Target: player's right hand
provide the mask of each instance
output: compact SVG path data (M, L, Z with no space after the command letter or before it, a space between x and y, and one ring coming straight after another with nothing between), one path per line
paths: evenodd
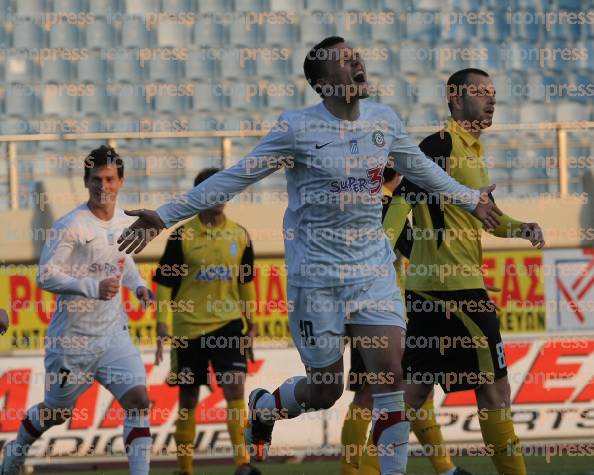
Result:
M491 199L489 195L494 190L496 186L493 184L479 189L480 193L479 203L472 213L474 216L482 222L486 229L495 229L499 223L498 217L502 215L502 212Z
M118 294L120 287L120 279L117 277L110 277L103 280L99 282L99 300L110 300Z
M137 254L143 250L146 245L156 237L166 227L156 211L152 210L140 209L142 210L135 210L125 211L125 214L132 216L137 216L138 218L131 226L124 230L122 234L118 239L117 243L120 244L119 251L124 251L129 254L133 252Z
M157 325L157 348L155 356L155 365L159 365L163 360L163 352L164 340L170 337L167 330L167 324L160 321Z

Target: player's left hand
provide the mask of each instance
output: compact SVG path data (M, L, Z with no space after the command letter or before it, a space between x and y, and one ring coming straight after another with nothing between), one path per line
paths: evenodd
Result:
M165 227L165 225L157 213L153 210L140 209L142 210L128 210L124 213L130 216L137 216L138 218L130 227L126 228L118 239L117 243L120 244L119 251L124 251L129 254L133 252L137 254L143 250L149 242L151 242Z
M140 300L143 310L145 310L150 307L150 306L154 300L154 295L151 290L145 287L138 287L136 290L136 297Z
M544 234L542 228L536 223L523 223L520 228L522 238L529 240L534 247L541 249L545 246Z
M478 204L472 213L474 216L482 222L486 229L495 229L499 223L499 216L503 215L502 212L491 199L489 195L495 189L495 185L493 184L486 187L480 188L480 196Z
M3 309L0 308L0 336L4 334L8 330L9 326L9 320L7 312Z

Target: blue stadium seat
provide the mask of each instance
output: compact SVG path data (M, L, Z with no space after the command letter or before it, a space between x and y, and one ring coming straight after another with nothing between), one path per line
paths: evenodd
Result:
M105 60L98 55L89 55L87 59L80 60L78 63L78 82L99 83L103 83L107 82L108 75L107 64Z
M374 9L375 6L373 0L343 0L342 9L346 11L350 10L355 11L364 11Z
M127 115L141 116L146 112L148 105L146 99L138 85L128 84L120 84L115 95L117 106L117 112L121 115Z
M309 107L317 105L321 102L321 98L311 87L304 79L300 88L304 107Z
M567 83L569 87L575 88L575 91L571 93L571 97L567 91L564 95L564 99L565 98L584 103L588 103L592 101L591 96L588 95L588 88L592 81L589 75L582 74L578 73L574 73L567 76Z
M212 79L215 75L214 66L213 62L208 55L208 50L202 49L198 50L190 50L186 61L185 62L185 72L184 79L193 81L195 80Z
M547 40L564 42L569 41L577 41L580 37L580 25L576 23L572 25L565 22L557 22L559 21L550 23L549 28L545 28L545 37ZM566 14L569 12L557 12L560 14Z
M280 58L276 59L263 57L261 54L256 61L257 77L260 78L266 78L278 81L279 80L283 80L291 71L291 58L283 59Z
M587 51L587 55L580 55L580 59L577 61L577 65L582 72L586 74L586 71L594 71L594 52L594 40L592 39L585 42L580 42L576 43L576 47L583 50Z
M266 96L267 104L267 109L278 110L280 111L285 110L298 108L301 105L300 92L296 83L288 82L284 83L285 89L277 91L276 94L271 94L269 89Z
M276 24L266 23L264 26L264 36L266 44L270 47L272 45L278 45L285 47L295 44L298 39L295 25L289 24Z
M512 124L518 122L518 116L517 111L515 106L511 104L496 104L495 109L493 120L493 124Z
M407 126L432 126L441 125L441 121L437 112L434 107L413 107L407 121Z
M445 81L430 76L418 78L415 88L417 103L421 105L435 105L446 104L445 91Z
M128 82L133 84L142 82L146 74L146 62L143 68L139 60L131 56L135 52L132 50L126 50L127 55L118 55L113 61L112 65L113 77L115 81Z
M468 16L456 17L453 22L452 19L449 15L443 15L440 27L440 38L444 41L452 41L460 44L476 38L477 34L477 29L476 24L468 20Z
M525 85L522 89L526 89L527 94L526 96L530 101L539 102L549 102L557 99L555 91L559 80L553 76L545 75L539 72L528 73ZM553 96L550 95L548 91L553 91Z
M198 115L191 117L189 124L189 129L193 131L217 131L219 127L218 121L215 117ZM204 147L208 148L213 147L220 147L220 139L216 138L190 138L189 141L190 146L197 147Z
M390 24L389 20L381 24L373 25L371 28L371 38L374 43L386 43L391 46L397 41L402 39L404 35L404 27L400 22L398 16L395 12L386 11L378 12L388 18L389 13L393 15L393 20Z
M499 71L491 76L496 92L496 99L497 103L508 103L515 104L525 99L525 94L524 96L526 80L522 76L516 73L515 74L503 71Z
M350 27L347 31L344 24L345 23L339 24L338 30L339 34L349 41L356 47L361 47L361 45L367 43L370 37L370 26L365 22L358 22ZM345 13L350 13L355 15L358 13L352 10Z
M387 93L379 96L380 102L389 105L397 107L400 106L406 106L415 102L415 88L409 82L402 78L394 77L393 78L382 81L382 85Z
M482 69L488 72L498 70L500 67L500 56L499 58L500 51L498 46L494 43L481 42L475 45L476 50L480 53L480 55L471 59L469 62L470 67Z
M0 0L0 22L4 22L9 11L10 0Z
M460 46L449 42L441 42L433 48L421 50L426 54L430 54L434 57L435 63L435 67L439 72L449 76L452 72L469 67L470 67L470 61L465 61L463 55L460 54Z
M160 47L187 47L191 42L191 31L190 27L179 23L166 21L167 22L161 22L157 27L157 45Z
M321 21L301 21L300 27L301 44L314 46L313 45L318 43L323 38L335 34L335 24L322 21L324 12L316 10L311 12L311 16Z
M27 120L19 118L8 118L0 122L0 133L4 135L29 134L35 133L30 125Z
M489 179L489 183L494 183L498 186L495 191L495 198L497 201L497 195L504 196L501 194L510 192L511 172L505 168L493 167L489 167L488 170Z
M78 14L83 11L82 4L81 0L53 0L53 11L60 13L73 13Z
M45 0L17 0L19 1L14 1L14 5L17 15L21 16L29 16L34 17L39 16L46 11L46 4Z
M40 25L32 21L19 21L18 28L15 28L12 33L12 44L14 48L21 49L37 49L45 46L45 38Z
M191 0L162 0L162 11L165 12L179 13L186 12L190 12L194 11Z
M319 11L332 12L343 9L342 2L339 0L307 0L307 10L315 10Z
M232 10L232 4L231 0L201 0L198 2L199 13L222 13L227 12Z
M305 9L304 0L270 0L270 7L271 11L295 11L300 12Z
M511 21L511 35L513 40L520 41L526 41L534 45L539 39L541 29L544 29L542 24L539 24L535 21ZM527 9L517 13L525 16L528 18L535 18L536 12L531 9Z
M477 12L481 11L482 6L480 0L448 0L448 10L451 10L461 12Z
M556 115L555 120L558 122L586 121L590 121L590 108L581 103L572 101L562 101L557 104L556 109Z
M112 124L111 130L114 132L140 132L140 117L136 116L128 115L123 115L121 116L116 116ZM136 140L118 140L118 150L127 149L136 149L140 143Z
M379 57L375 58L370 58L365 61L365 67L368 74L372 79L380 77L385 77L392 76L394 71L394 64L395 60L394 55L391 50L388 49L386 53L386 58Z
M423 74L434 69L433 59L434 60L432 48L426 44L418 43L403 42L398 54L399 72L415 74Z
M181 62L176 60L167 60L163 58L155 58L148 63L149 71L149 77L151 81L159 81L169 83L173 83L177 81L181 74Z
M83 114L88 115L96 115L102 117L110 115L113 108L113 97L107 94L105 87L94 85L94 94L88 95L82 95L80 99L80 109Z
M496 43L502 42L508 39L510 34L510 26L507 20L505 10L497 9L487 13L493 17L493 22L487 21L477 25L477 34L482 40L489 41Z
M256 47L261 42L261 27L257 24L248 26L244 18L236 18L230 26L229 32L230 34L230 42L232 46L241 47Z
M220 22L216 22L205 19L197 18L193 31L194 33L194 37L193 41L196 46L220 46L226 43L226 35L224 25Z
M126 48L144 48L152 46L151 35L145 23L141 18L134 17L132 18L125 18L123 22L121 31L122 37L122 45Z
M122 11L122 6L118 0L88 0L88 8L89 12L99 16L105 16L120 12Z
M252 60L245 60L242 65L240 61L232 61L230 54L234 52L227 50L230 56L225 56L223 60L220 62L221 76L224 79L244 79L251 78L255 71L255 62Z
M381 4L380 8L387 10L404 11L408 11L412 9L412 2L409 0L381 0Z
M36 98L33 89L23 84L11 84L6 91L5 104L5 112L8 116L29 117L34 117L37 111Z
M160 12L159 5L159 0L124 0L126 14L131 15L144 15L148 13Z
M38 65L31 60L20 56L7 56L5 63L5 82L10 83L15 82L32 83L37 79L38 73Z
M54 60L49 60L45 61L41 68L42 80L45 83L52 82L59 83L72 81L73 77L72 68L72 62L62 59L56 59Z
M564 59L564 55L558 53L568 47L564 41L555 41L553 42L545 42L542 46L545 51L549 51L553 54L545 58L544 67L549 72L554 74L555 73L565 72L574 69L577 65L577 61L574 59Z
M223 95L222 84L214 84L206 82L198 82L194 83L193 110L199 112L207 112L212 113L219 112L225 104L225 96Z
M87 48L94 49L112 48L117 44L116 37L116 33L111 24L104 19L97 17L94 22L87 25L85 29L86 37L85 43Z
M535 103L521 103L520 106L520 123L532 123L549 122L553 120L553 115L551 107L547 104Z
M50 48L79 48L79 31L77 26L66 23L61 23L52 26L49 32Z
M413 12L407 12L405 28L406 33L405 38L408 40L415 40L422 41L426 43L430 42L434 42L437 40L440 26L439 23L432 21L427 21L423 13Z
M155 97L155 110L160 113L167 114L171 114L175 115L180 114L184 112L188 109L188 97L183 95L160 94Z
M243 111L256 110L262 105L262 99L258 94L252 95L249 90L249 88L253 83L249 83L237 81L229 85L229 108L235 111Z
M42 113L45 115L56 115L65 118L72 116L76 112L77 106L76 107L77 100L76 96L69 95L59 88L60 85L47 85L43 87L42 106Z
M534 43L520 42L513 42L506 45L508 47L501 50L503 65L504 63L504 69L515 71L537 71L541 69L539 59L540 52L538 47Z

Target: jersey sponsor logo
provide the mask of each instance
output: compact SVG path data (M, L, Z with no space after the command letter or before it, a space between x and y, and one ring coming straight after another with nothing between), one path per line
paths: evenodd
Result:
M383 147L385 144L385 137L382 131L377 130L373 132L372 137L372 143L378 147Z
M352 140L349 142L350 146L350 153L354 155L357 154L359 154L358 144L357 140Z
M333 141L331 141L321 145L317 144L315 146L316 150L322 149L323 148L327 146L328 145L333 143Z
M234 257L238 255L238 245L237 241L233 240L230 244L230 251L229 249L230 255Z
M95 263L90 264L88 270L92 273L99 273L103 272L107 274L117 274L121 272L119 264L113 264L108 262L100 263L95 262Z
M349 191L358 193L364 191L370 191L368 183L368 179L364 178L349 177L342 180L335 180L330 183L330 191L334 193L345 192Z
M230 267L224 266L209 266L205 268L198 271L195 276L195 280L198 281L208 282L213 281L229 281L233 280L233 271Z

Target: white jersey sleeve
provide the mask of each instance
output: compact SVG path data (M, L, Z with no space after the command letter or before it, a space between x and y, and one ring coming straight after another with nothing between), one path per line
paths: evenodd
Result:
M178 198L160 207L156 211L167 227L171 226L202 211L230 200L250 185L277 171L294 154L295 140L289 121L289 113L282 113L275 125L253 150L250 154L231 167L220 171Z
M99 298L99 281L91 277L71 277L72 265L71 255L78 241L77 233L73 230L59 221L52 227L49 238L44 245L41 255L37 272L37 283L39 287L47 291L58 294L77 295L95 299Z
M127 288L135 292L140 287L147 287L146 281L142 278L134 261L131 255L126 255L125 260L124 267L124 271L122 277L122 285Z
M427 190L438 193L442 193L452 198L452 203L459 206L469 212L473 212L479 202L480 192L462 185L445 172L442 168L424 154L417 145L413 143L406 131L404 125L394 112L395 125L394 138L390 151L390 155L393 159L394 169L415 184Z

